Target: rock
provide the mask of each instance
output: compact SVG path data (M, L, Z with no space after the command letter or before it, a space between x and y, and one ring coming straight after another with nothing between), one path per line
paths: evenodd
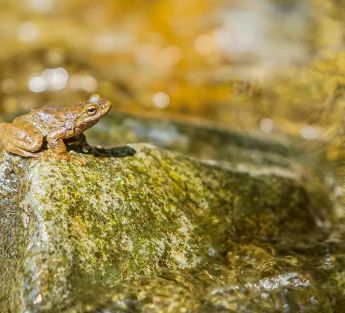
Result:
M139 117L123 113L112 113L107 116L99 123L86 132L92 144L100 144L103 146L109 146L140 142L148 142L160 147L178 152L201 159L211 159L239 163L248 162L258 164L276 165L285 167L290 166L292 157L297 156L302 152L300 148L304 143L296 143L296 140L290 143L284 138L278 140L274 137L268 138L267 136L251 135L245 135L232 130L216 127L211 124L194 124L181 121L165 120L155 118Z
M0 169L0 270L0 312L20 313L143 312L276 312L288 308L296 312L302 309L306 312L331 312L332 297L326 291L331 285L333 294L338 292L337 279L324 288L325 280L320 278L322 258L327 256L320 248L313 258L307 259L296 252L292 254L291 248L309 250L311 239L321 243L326 234L320 226L328 223L331 215L331 206L327 189L298 173L276 166L204 162L146 144L131 145L137 154L123 158L103 157L73 153L77 161L57 161L27 160L3 153ZM83 159L87 164L83 165L77 159ZM334 271L332 266L326 272Z

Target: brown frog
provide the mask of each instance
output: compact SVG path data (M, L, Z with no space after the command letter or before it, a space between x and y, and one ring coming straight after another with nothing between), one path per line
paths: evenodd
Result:
M50 148L52 153L59 157L66 158L67 154L67 147L65 142L71 139L86 144L86 140L83 132L95 124L111 110L111 102L102 98L95 94L90 97L86 102L82 102L76 105L67 107L63 107L43 106L42 108L33 110L29 113L16 118L12 123L8 123L0 124L0 142L6 151L15 154L25 157L37 157L41 154L39 152L43 147L46 142Z

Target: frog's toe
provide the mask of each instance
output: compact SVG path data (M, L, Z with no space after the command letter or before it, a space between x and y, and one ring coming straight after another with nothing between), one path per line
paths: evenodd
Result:
M41 159L45 160L49 160L68 161L75 162L79 164L80 165L86 165L87 161L81 156L77 154L65 153L57 153L54 151L50 149L49 149L39 154L41 155Z
M13 154L15 154L23 157L32 158L37 158L39 157L39 153L33 153L17 147L6 147L5 150Z

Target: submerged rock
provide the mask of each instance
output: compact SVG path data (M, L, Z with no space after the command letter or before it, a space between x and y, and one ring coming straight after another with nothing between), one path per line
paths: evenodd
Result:
M124 158L98 157L73 153L85 162L28 160L4 154L0 169L0 243L1 259L0 312L22 313L41 312L108 312L275 312L284 308L303 309L307 312L331 312L331 298L323 288L320 280L319 255L307 260L303 257L286 249L310 249L309 239L321 240L326 236L319 226L328 222L331 210L328 194L322 185L316 185L298 173L274 166L204 162L149 145L131 145L136 151L135 155ZM330 285L337 294L337 279ZM316 262L310 269L308 262Z

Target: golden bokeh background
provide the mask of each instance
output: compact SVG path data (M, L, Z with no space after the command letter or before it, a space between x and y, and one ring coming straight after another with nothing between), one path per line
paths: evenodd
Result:
M115 110L147 115L209 121L236 129L255 130L263 132L282 131L309 139L317 139L330 124L341 121L345 98L345 0L339 0L202 0L115 0L92 1L88 0L0 0L0 95L2 116L10 116L44 104L67 105L84 99L96 91L113 101Z

